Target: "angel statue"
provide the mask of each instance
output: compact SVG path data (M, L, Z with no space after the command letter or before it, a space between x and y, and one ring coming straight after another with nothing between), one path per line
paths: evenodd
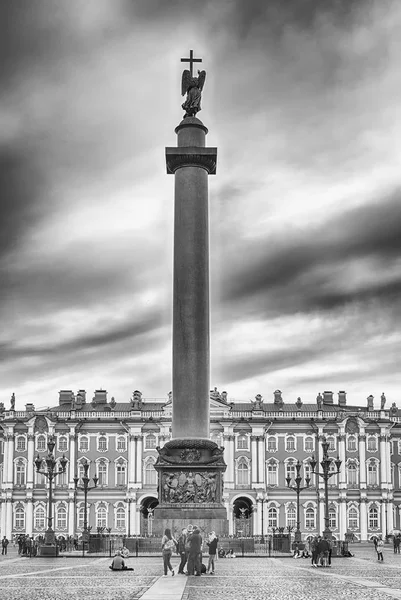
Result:
M206 76L206 70L198 71L198 77L192 77L190 70L184 70L182 74L182 96L187 95L186 101L182 104L182 108L186 111L184 118L196 116L197 112L201 110L201 92L202 92Z

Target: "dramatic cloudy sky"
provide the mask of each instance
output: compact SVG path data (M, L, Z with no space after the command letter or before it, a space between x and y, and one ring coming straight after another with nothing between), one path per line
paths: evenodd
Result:
M401 69L401 6L397 0L219 0L194 2L187 0L40 0L2 3L0 19L0 396L7 406L12 392L16 393L18 409L31 401L38 407L57 403L59 389L105 389L119 401L127 401L135 388L148 397L165 397L171 388L171 324L173 207L174 179L165 173L164 147L176 145L174 128L182 118L180 87L183 58L192 47L208 72L200 117L209 128L208 145L219 147L218 170L210 182L212 326L212 387L226 390L231 398L248 400L260 392L267 401L279 387L286 402L313 402L318 392L347 390L349 403L364 405L369 394L401 404L401 186Z

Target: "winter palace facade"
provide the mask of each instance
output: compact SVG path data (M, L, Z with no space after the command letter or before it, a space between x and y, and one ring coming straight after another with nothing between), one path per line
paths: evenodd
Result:
M311 473L310 459L322 460L322 440L329 441L329 458L341 460L340 473L329 478L329 519L334 538L343 539L352 534L355 540L366 540L379 533L385 536L400 528L401 492L401 413L394 403L388 408L383 394L379 408L374 408L373 396L368 397L365 407L348 406L345 392L339 392L336 400L331 392L320 393L314 404L284 402L280 390L275 391L271 402L267 402L259 395L252 401L238 403L216 389L210 395L211 438L223 447L227 469L224 476L224 497L230 534L243 536L268 534L277 528L296 525L296 493L287 487L286 478L295 476L297 460L301 462L301 476L311 478L310 487L300 494L300 527L304 538L324 530L324 481ZM66 472L57 476L54 486L53 525L58 536L80 535L83 529L84 497L81 489L75 489L74 477L82 477L85 460L89 463L89 477L98 476L97 488L89 492L87 499L88 523L94 532L99 528L111 528L111 533L135 536L152 534L153 509L157 504L157 474L154 468L158 448L171 438L172 399L145 399L137 390L129 402L121 403L107 397L107 391L97 390L90 402L82 389L77 394L67 391L60 391L58 406L37 411L31 403L22 411L0 405L0 536L11 538L23 532L37 538L45 531L47 524L48 483L46 477L36 472L35 458L47 456L47 441L50 435L56 439L55 456L59 460L64 454L68 461Z

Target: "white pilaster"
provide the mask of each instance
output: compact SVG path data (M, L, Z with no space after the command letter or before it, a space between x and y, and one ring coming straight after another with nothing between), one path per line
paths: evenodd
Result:
M361 541L367 541L368 522L367 521L368 517L367 516L367 507L365 499L361 499L360 506L360 523Z
M252 435L250 436L251 452L251 487L253 488L259 485L257 481L258 477L257 475L258 471L257 450L257 446L258 442L257 437Z
M339 525L340 539L343 540L345 539L345 535L347 531L347 510L346 499L342 498L340 502L340 512L339 510L340 521Z
M264 488L265 486L265 470L266 472L265 465L265 440L263 436L259 436L259 458L258 462L259 476L259 482Z
M366 436L364 432L359 435L359 473L360 489L366 489Z
M386 534L386 501L382 501L381 504L381 531L383 539L385 538Z
M33 503L32 498L27 498L26 505L26 516L25 514L26 522L26 533L30 536L32 536L33 530Z
M11 537L13 525L12 503L12 502L11 498L7 498L6 504L6 508L5 529L5 534L8 539L11 540Z
M342 431L338 437L338 444L339 458L342 462L341 463L339 478L339 489L346 489L346 474L345 455L346 457L345 450L345 435Z
M322 496L319 500L319 535L320 533L321 535L325 528L325 522L324 518L325 508L324 499Z
M137 474L137 479L136 483L138 484L142 484L142 469L143 447L143 438L141 435L137 436L137 454L136 459L137 471L136 476Z
M128 489L133 486L136 482L135 481L135 459L136 461L135 452L135 440L136 436L131 433L128 437Z
M389 499L387 505L387 533L389 534L393 531L394 527L393 503L392 499Z
M69 498L68 503L68 535L72 535L72 537L75 533L75 518L74 509L75 505L74 500L73 498Z
M394 486L393 487L392 476L392 468L391 470L392 462L392 451L391 453L392 447L392 443L389 435L387 435L386 440L386 455L387 477L387 489L392 490Z
M386 446L387 442L386 437L386 432L385 428L381 428L381 433L379 438L380 440L380 487L386 489L387 489L387 466L386 462L387 458Z
M14 446L15 442L14 437L14 433L10 433L8 437L8 442L7 471L8 479L7 483L12 486L14 479L14 471L13 467L14 453ZM13 426L12 429L13 431Z
M28 457L27 470L27 489L32 489L34 482L34 436L33 427L29 427L28 438L28 452L27 459Z
M69 470L68 483L70 488L75 488L74 479L76 471L76 444L75 425L70 425L69 440L69 460L70 458L69 466Z

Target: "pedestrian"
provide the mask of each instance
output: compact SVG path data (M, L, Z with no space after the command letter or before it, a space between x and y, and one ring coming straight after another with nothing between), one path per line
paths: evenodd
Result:
M190 547L188 561L188 574L190 575L201 576L202 554L202 538L200 534L200 531L195 525L193 533L190 540Z
M378 561L383 562L383 548L384 544L382 539L380 537L377 541L376 551L377 553L377 557Z
M9 542L9 541L5 535L2 540L2 555L7 555L7 549Z
M311 566L313 567L317 567L318 565L318 538L316 535L311 541L310 545L311 547Z
M178 539L178 552L180 556L181 561L178 569L178 573L180 574L184 574L184 570L187 560L186 546L187 530L186 528L182 528L181 534L180 535Z
M186 537L185 548L187 564L186 575L189 575L191 570L192 574L193 574L194 569L193 562L193 558L190 554L191 541L193 533L194 533L192 524L189 524L187 528L187 533Z
M162 542L163 563L164 569L164 576L167 576L167 571L168 569L173 577L175 573L171 565L171 558L173 550L177 546L177 542L172 535L170 529L166 527Z
M207 573L214 575L215 569L215 563L217 551L217 545L219 540L214 531L212 531L209 536L208 540L206 543L208 547L209 553L209 557L207 569Z

